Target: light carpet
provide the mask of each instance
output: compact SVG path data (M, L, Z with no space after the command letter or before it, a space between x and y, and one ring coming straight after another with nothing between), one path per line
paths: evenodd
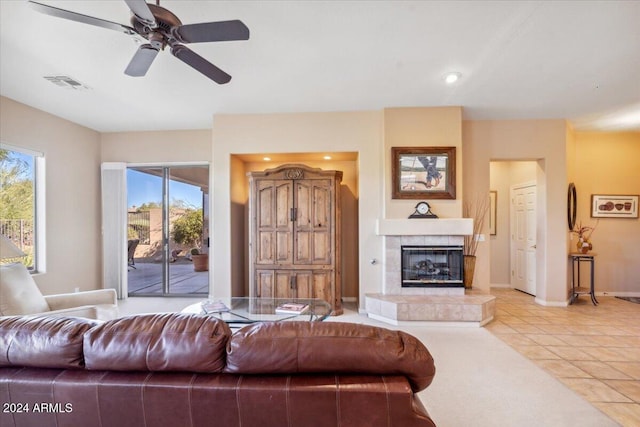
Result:
M402 330L415 336L425 344L433 356L436 364L436 375L432 384L425 390L419 393L420 398L434 420L439 427L529 427L551 426L556 427L603 427L619 425L553 377L490 333L482 328L427 326L398 327L374 320L358 313L353 309L345 309L345 315L330 318L329 321L360 323ZM196 300L190 299L131 298L121 303L121 315L148 312L179 311Z
M431 386L419 394L421 399L438 425L443 427L466 426L537 426L617 426L618 424L553 377L484 329L427 328L402 328L407 332L416 336L429 348L436 362L437 373Z

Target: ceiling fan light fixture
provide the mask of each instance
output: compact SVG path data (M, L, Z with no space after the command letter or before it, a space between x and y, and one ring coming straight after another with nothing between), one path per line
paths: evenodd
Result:
M457 72L450 72L446 74L445 74L443 78L446 84L450 85L455 83L462 77L461 73Z

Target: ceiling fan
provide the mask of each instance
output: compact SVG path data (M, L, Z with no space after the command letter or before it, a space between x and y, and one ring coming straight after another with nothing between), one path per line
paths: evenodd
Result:
M132 13L131 26L124 25L58 8L29 0L30 5L36 10L48 15L122 32L128 35L138 35L149 41L140 46L125 70L125 74L135 77L144 76L153 62L159 51L169 46L172 54L177 58L219 84L225 84L231 80L231 76L188 48L183 44L192 43L245 40L249 40L249 30L244 23L239 20L200 23L183 25L177 16L159 5L159 0L155 0L157 5L149 4L144 0L124 0Z

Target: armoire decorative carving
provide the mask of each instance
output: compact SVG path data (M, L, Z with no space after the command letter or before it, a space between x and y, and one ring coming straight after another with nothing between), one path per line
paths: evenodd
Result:
M341 216L340 195L341 171L318 169L299 164L287 164L268 170L248 173L250 181L249 216L250 296L269 298L322 298L331 304L334 315L342 314L341 287L340 220Z

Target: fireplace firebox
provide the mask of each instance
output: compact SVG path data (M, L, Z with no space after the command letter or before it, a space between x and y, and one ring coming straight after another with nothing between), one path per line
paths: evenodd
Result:
M401 246L402 287L464 287L463 276L463 246Z

